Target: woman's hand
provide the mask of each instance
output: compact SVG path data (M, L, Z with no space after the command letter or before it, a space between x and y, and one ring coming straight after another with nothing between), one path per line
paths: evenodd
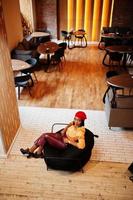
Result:
M69 123L68 126L69 127L73 125L74 125L74 121L73 121Z
M66 143L70 143L69 142L68 138L64 138L64 142Z
M69 127L73 125L74 122L73 121L69 123L61 132L62 135L64 135Z
M76 146L76 142L72 141L67 138L64 138L64 142L70 144L74 145L75 146Z

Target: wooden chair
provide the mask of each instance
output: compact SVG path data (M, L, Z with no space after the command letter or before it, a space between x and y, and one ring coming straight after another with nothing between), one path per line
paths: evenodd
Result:
M59 67L59 72L62 66L62 57L64 60L64 49L63 48L59 48L55 53L55 54L51 56L51 59L50 64L54 65Z
M21 86L23 88L28 88L30 96L31 96L30 88L34 85L33 80L30 74L25 74L27 75L14 77L15 87L18 87L18 99L20 99L20 90Z
M83 29L77 29L79 30L75 32L77 32L77 34L75 34L75 46L80 47L86 47L87 45L87 40L85 36L85 30ZM76 42L80 43L78 44L80 45L76 45Z
M33 74L36 81L37 83L37 80L38 82L37 77L35 73L37 61L35 58L31 58L25 61L29 64L30 64L30 68L22 70L21 69L21 73L25 74L29 74L32 75ZM31 77L32 79L32 76Z

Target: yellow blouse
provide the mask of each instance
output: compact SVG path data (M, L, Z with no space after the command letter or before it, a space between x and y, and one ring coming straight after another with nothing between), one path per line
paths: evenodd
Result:
M80 149L83 149L85 146L85 127L81 126L83 127L76 127L73 125L69 127L66 132L66 135L69 141L70 140L72 142L76 142L76 146Z

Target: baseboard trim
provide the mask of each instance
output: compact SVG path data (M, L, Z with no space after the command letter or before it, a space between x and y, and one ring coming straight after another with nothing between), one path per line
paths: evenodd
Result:
M98 45L100 43L97 41L87 41L87 45ZM52 39L51 41L58 43L63 42L63 40Z
M0 159L7 158L9 155L14 144L19 133L21 128L22 128L21 123L14 138L12 142L8 151L6 151L8 152L4 154L0 154Z

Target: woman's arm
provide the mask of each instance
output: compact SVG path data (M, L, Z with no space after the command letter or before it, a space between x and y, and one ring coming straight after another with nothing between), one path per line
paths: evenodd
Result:
M68 140L68 142L66 142L80 149L84 149L85 145L85 141L83 137L82 140L80 137L76 142L74 141Z
M71 122L61 131L61 135L64 136L68 128L73 125L73 122Z
M69 137L67 139L69 140L67 141L66 142L80 149L84 149L85 147L85 129L84 128L80 130L77 130L77 136L73 138Z

